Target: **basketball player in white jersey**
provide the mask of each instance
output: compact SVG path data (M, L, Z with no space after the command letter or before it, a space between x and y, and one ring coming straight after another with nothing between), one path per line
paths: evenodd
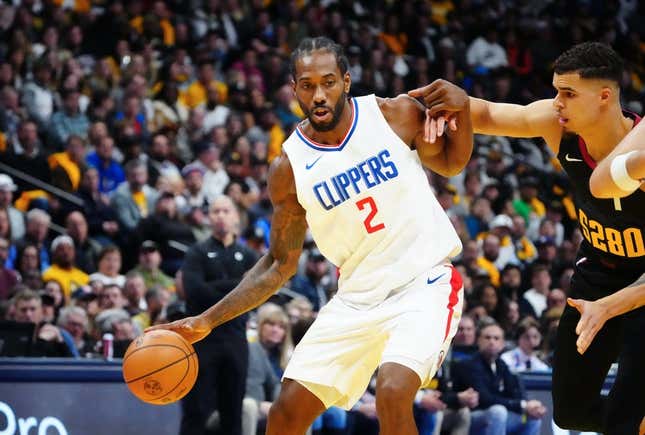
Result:
M459 324L463 294L461 278L448 261L461 250L460 240L432 192L423 165L446 177L460 172L471 157L473 142L468 97L461 89L462 99L445 110L455 114L458 126L433 144L429 140L424 107L416 100L404 95L389 100L370 96L348 98L350 83L347 60L340 46L323 37L304 39L293 53L291 63L295 94L307 117L283 144L283 153L271 166L268 183L273 209L270 250L228 296L199 316L160 326L180 333L192 343L202 338L215 327L263 303L295 273L308 224L320 251L340 269L339 292L323 309L294 352L285 372L280 396L269 412L268 435L302 435L324 409L333 405L350 409L363 394L375 369L379 368L377 383L377 409L382 435L404 435L417 433L412 411L413 400L419 388L434 375Z

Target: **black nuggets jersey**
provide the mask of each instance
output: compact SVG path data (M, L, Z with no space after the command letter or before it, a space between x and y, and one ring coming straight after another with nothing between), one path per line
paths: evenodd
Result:
M596 163L589 154L584 140L578 135L563 136L559 149L558 158L571 181L577 212L578 222L584 238L580 248L580 255L593 257L610 269L640 272L645 271L645 245L643 235L645 231L645 192L639 189L628 197L612 199L599 199L592 196L589 187L589 180ZM624 115L634 119L635 126L642 118L624 111Z

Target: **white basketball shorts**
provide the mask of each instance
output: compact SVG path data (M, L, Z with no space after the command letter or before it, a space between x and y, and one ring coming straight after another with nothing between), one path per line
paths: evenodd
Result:
M430 381L441 364L459 324L463 300L463 283L458 271L448 263L434 267L395 292L382 303L372 308L363 310L348 306L337 296L321 309L317 318L295 349L283 377L297 381L319 398L326 407L337 406L349 409L357 402L365 391L375 369L384 363L393 362L406 366L418 374L422 386Z

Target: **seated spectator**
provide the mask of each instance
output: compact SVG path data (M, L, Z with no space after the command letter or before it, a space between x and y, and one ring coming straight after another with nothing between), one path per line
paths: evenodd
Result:
M13 181L11 177L5 174L0 174L0 209L6 210L8 215L11 235L11 240L16 241L25 236L25 218L24 214L13 206L13 192L17 190L17 186Z
M141 331L150 326L165 320L164 312L170 301L170 295L168 291L162 288L154 287L148 290L145 294L145 299L147 307L145 311L143 311L132 317L132 319L139 327Z
M476 341L476 326L473 318L467 314L463 314L459 322L458 329L453 340L452 351L452 361L458 361L470 358L477 350Z
M487 28L486 34L475 38L468 48L466 54L467 63L477 74L487 74L491 71L508 65L505 49L498 42L498 33L494 24L489 24Z
M168 192L164 192L158 197L153 213L146 218L141 220L137 229L137 233L142 239L154 241L158 246L162 258L161 269L170 275L174 275L183 262L184 255L184 251L176 248L176 244L183 245L187 247L192 245L195 241L195 237L190 227L181 220L178 212L174 194Z
M13 269L9 269L4 266L9 254L10 242L4 238L0 238L0 300L7 300L13 296L13 288L19 282L19 277Z
M292 279L289 288L293 291L307 298L313 307L313 311L317 312L327 303L328 299L329 283L325 279L329 271L329 264L325 258L318 249L313 249L308 253L304 274L296 274Z
M183 196L187 205L181 211L184 215L194 208L199 208L206 214L208 210L208 206L210 203L204 192L205 188L204 183L204 177L205 171L202 166L194 163L190 163L184 167L181 172L184 180L185 188Z
M146 240L141 245L139 251L139 260L138 265L130 271L137 273L143 277L146 288L158 287L170 291L175 291L174 279L167 275L159 268L161 264L162 260L157 244L150 240Z
M63 235L57 237L52 243L51 247L53 260L52 266L45 270L42 276L44 281L54 280L60 283L66 299L70 297L71 293L79 287L89 283L89 276L75 266L75 250L73 241L70 236Z
M87 220L89 228L89 235L97 240L103 245L113 244L118 238L119 234L119 228L118 217L115 211L110 205L110 201L108 196L100 191L99 180L99 173L97 169L93 167L89 167L83 170L80 187L77 194L83 202L82 211Z
M538 322L530 316L520 321L517 331L516 341L518 342L516 347L503 353L501 357L511 371L511 372L516 373L528 371L545 371L549 370L548 365L541 360L534 352L540 348L542 337Z
M126 178L123 168L114 157L114 139L108 135L99 139L95 151L87 155L86 162L88 165L97 169L99 177L98 186L100 192L106 194L112 194Z
M126 166L127 183L123 183L116 191L112 197L111 203L117 216L121 228L131 234L142 219L153 213L155 203L157 199L157 191L147 185L148 177L147 169L145 164L139 160L131 160Z
M500 287L500 272L496 265L498 259L500 254L500 240L498 236L494 234L489 234L483 239L482 248L483 253L477 259L477 266L487 272L490 278L490 282L496 287Z
M40 209L35 208L26 213L26 228L25 237L15 242L16 251L12 250L6 263L7 267L13 268L16 263L16 258L17 252L21 250L26 244L33 244L38 250L41 269L44 270L50 266L50 258L49 251L47 247L47 238L49 231L49 226L51 222L51 218L48 213Z
M230 180L229 176L220 158L220 151L213 143L206 141L201 141L194 146L194 152L196 159L190 164L201 168L204 174L203 181L203 193L210 204L216 198L224 193L224 191Z
M127 301L126 309L130 315L135 315L147 309L147 305L145 299L145 294L147 290L143 277L138 273L133 271L129 271L126 277L123 293Z
M299 322L312 320L314 317L313 306L309 300L304 297L295 297L290 301L286 304L285 309L289 317L292 326Z
M66 191L77 191L80 185L81 179L81 170L85 165L85 141L82 137L75 135L70 135L66 141L65 151L52 154L48 157L48 163L52 174L51 179L53 185Z
M25 289L17 292L13 299L13 315L16 322L21 323L32 323L36 325L35 337L31 344L29 355L23 356L35 356L62 357L72 356L72 352L64 340L63 334L67 334L52 324L43 323L43 314L41 298L38 293Z
M49 135L51 142L55 149L61 149L72 135L82 137L86 137L90 124L88 118L80 111L79 102L80 93L75 89L64 89L61 93L62 102L63 102L61 109L53 114L49 123Z
M78 211L74 211L69 214L65 220L67 234L71 237L74 242L76 252L75 257L77 266L86 273L90 274L96 272L96 261L101 249L101 245L89 237L88 232L88 225L87 221L82 213Z
M508 264L501 270L500 285L500 294L505 298L512 301L517 301L520 299L520 295L522 284L522 272L519 266L514 264Z
M185 106L179 103L178 98L179 93L177 83L173 81L166 81L156 94L155 99L152 103L152 109L153 113L152 117L149 121L149 127L151 131L170 130L176 131L183 124L188 120L188 111Z
M57 322L59 327L66 330L72 337L74 345L79 357L91 357L95 352L96 341L92 339L88 332L88 328L89 322L87 314L83 308L76 306L69 306L61 309Z
M479 350L471 359L462 362L462 372L466 374L468 385L479 393L479 405L472 413L471 434L509 434L538 435L541 425L541 418L547 410L542 403L536 400L527 400L520 379L511 372L500 356L504 346L504 339L503 330L495 322L482 325L478 331L477 341Z
M66 305L67 301L64 294L61 284L58 281L52 280L43 283L43 293L49 296L53 299L54 305L56 312L56 317L57 319L61 308L62 309Z
M125 276L119 273L120 272L122 263L121 252L117 246L105 246L98 255L98 271L90 275L89 279L92 281L98 281L102 282L104 286L114 284L121 288L123 288L125 284Z
M22 101L30 117L34 118L38 125L42 127L46 125L52 115L54 106L54 93L50 90L53 69L48 60L42 59L34 64L33 79L25 85L22 91Z
M523 298L524 303L520 303L520 308L525 310L521 313L523 314L532 316L536 319L538 319L547 306L547 297L549 293L551 285L551 277L547 267L541 264L535 264L532 269L531 280L532 287L524 293Z
M181 179L181 174L175 163L169 160L171 150L168 137L166 135L158 133L153 135L151 144L148 153L147 168L148 170L149 184L153 186L157 186L157 180L161 177L167 178L172 182Z
M48 183L51 181L51 173L43 147L39 140L37 124L33 121L28 119L21 122L18 131L19 144L14 144L13 151L2 155L1 159L13 168ZM31 184L18 179L18 190L21 192L33 190L34 186Z
M267 353L276 376L281 377L293 350L290 323L288 317L282 308L275 304L267 303L258 309L258 340Z
M98 299L99 303L98 306L100 310L104 310L119 309L125 311L124 308L127 304L127 301L124 297L120 286L113 284L104 285L102 289L98 295Z

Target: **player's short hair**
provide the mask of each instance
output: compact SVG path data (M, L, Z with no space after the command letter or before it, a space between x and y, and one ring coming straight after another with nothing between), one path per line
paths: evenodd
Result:
M301 58L312 53L314 51L326 51L335 55L338 67L343 77L349 68L349 62L342 46L336 43L328 37L318 37L310 38L308 37L303 39L292 53L290 59L290 72L295 80L296 68L296 62Z
M609 46L598 42L585 42L574 46L560 55L556 60L554 66L554 72L558 74L573 73L578 73L581 78L594 79L602 79L614 81L619 85L622 79L623 67L623 61L619 55Z

